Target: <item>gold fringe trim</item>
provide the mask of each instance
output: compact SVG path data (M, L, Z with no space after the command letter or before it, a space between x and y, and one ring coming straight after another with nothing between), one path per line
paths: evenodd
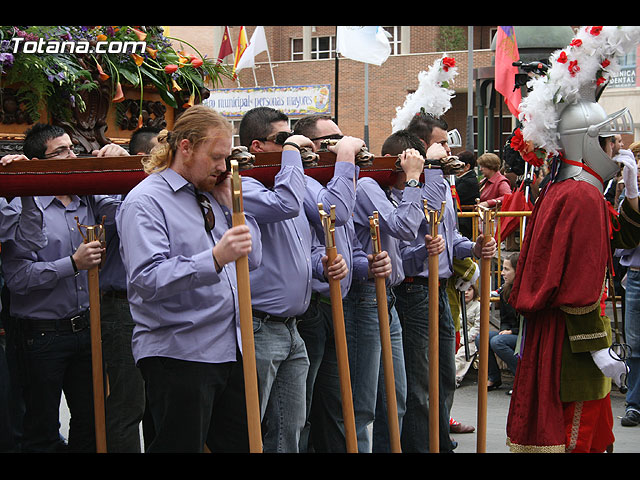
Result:
M540 446L530 445L521 445L512 443L508 437L506 442L507 446L509 446L511 453L565 453L565 444L557 445Z
M572 315L583 315L588 313L594 310L600 306L602 296L604 292L606 285L606 273L604 278L600 294L597 301L590 305L582 307L578 307L560 306L560 310Z
M580 424L580 419L582 414L583 404L582 400L575 403L574 412L572 419L571 432L569 440L566 451L569 453L575 449L577 443L578 435Z

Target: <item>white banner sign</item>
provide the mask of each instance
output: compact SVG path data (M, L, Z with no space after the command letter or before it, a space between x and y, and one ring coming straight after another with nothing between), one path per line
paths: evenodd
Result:
M331 110L330 93L330 85L310 85L302 86L266 87L244 88L216 89L211 90L209 98L202 102L226 117L241 117L248 111L257 107L270 107L281 111L289 116L300 116L312 114L330 114Z

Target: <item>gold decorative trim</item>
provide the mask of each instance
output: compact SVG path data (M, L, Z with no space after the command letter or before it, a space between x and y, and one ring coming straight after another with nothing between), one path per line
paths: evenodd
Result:
M531 445L525 445L515 444L511 442L508 437L506 443L510 448L511 453L565 453L566 449L564 444L558 445L539 446Z
M607 336L607 332L597 332L596 333L584 334L580 334L571 336L570 335L568 340L573 341L592 340L602 338Z
M605 275L600 294L597 301L590 305L582 307L578 307L560 306L560 310L572 315L583 315L591 312L596 309L600 307L601 299L605 289L606 285L606 273Z
M583 400L575 402L573 417L572 416L571 432L568 444L566 449L567 453L572 452L575 448L577 444L578 437L580 424L580 419L582 414L583 404Z

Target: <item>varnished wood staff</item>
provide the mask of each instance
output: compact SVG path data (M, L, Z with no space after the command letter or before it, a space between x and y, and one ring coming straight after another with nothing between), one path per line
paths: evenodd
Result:
M242 349L246 405L249 437L249 447L251 453L259 453L263 451L256 363L252 313L248 256L244 255L236 260L236 268ZM242 195L242 186L237 161L231 160L232 201L233 208L232 217L233 227L245 224Z
M480 302L481 308L480 317L479 368L478 375L477 448L477 453L486 453L487 407L488 369L489 331L491 280L491 259L483 256L481 260L481 268ZM492 240L495 216L499 203L493 209L477 206L479 216L483 223L483 246Z
M103 361L100 316L100 301L99 272L100 264L88 270L88 282L90 305L90 331L92 366L93 393L94 403L94 417L96 444L96 453L107 453L106 434L105 401ZM104 216L100 225L83 225L79 223L79 217L75 217L79 231L83 238L85 243L100 241L103 246L105 242Z
M358 449L355 422L348 356L341 287L339 280L333 279L330 276L329 281L335 344L340 383L343 418L345 432L347 453L357 453ZM331 206L329 214L324 209L320 202L318 208L325 234L326 254L328 258L327 264L331 265L337 256L337 250L335 242L335 206Z
M397 409L397 402L395 386L395 377L391 343L386 285L385 278L381 277L375 277L376 296L378 313L381 344L381 348L387 403L387 409L388 425L390 437L390 447L392 453L401 453L400 433ZM379 225L378 211L376 211L369 217L370 227L370 232L373 248L373 253L374 257L382 252Z
M431 453L439 453L439 373L439 255L430 255L428 260L429 318L429 435L429 449ZM434 240L438 234L438 227L442 220L446 203L442 202L440 211L429 210L427 200L423 199L424 214L430 225L430 234Z

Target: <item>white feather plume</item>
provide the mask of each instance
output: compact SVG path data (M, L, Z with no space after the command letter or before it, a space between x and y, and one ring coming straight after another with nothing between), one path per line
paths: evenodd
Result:
M532 142L534 146L546 150L548 154L555 155L560 148L557 126L562 108L581 99L586 88L595 90L598 81L602 82L607 81L619 71L618 57L633 49L640 40L640 26L604 26L600 27L586 26L579 29L569 46L550 54L550 66L545 76L535 78L529 81L527 86L532 89L522 101L520 105L520 119L523 125L521 130L524 140Z
M454 90L449 88L454 78L458 73L457 67L453 66L446 69L443 66L443 59L447 57L444 55L432 64L427 71L421 71L418 75L419 85L415 92L408 94L402 107L396 107L396 115L392 122L392 132L406 128L413 117L416 114L422 109L426 112L438 118L451 108L451 99L455 94Z

